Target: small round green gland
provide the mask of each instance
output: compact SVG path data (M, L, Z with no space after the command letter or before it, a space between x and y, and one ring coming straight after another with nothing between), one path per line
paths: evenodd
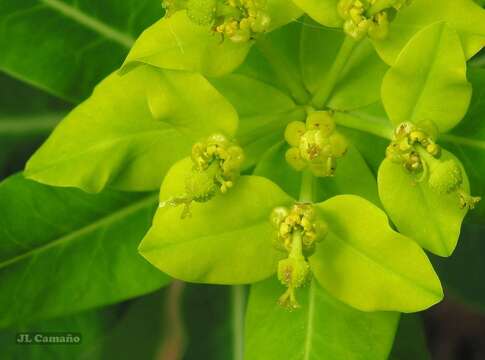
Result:
M328 136L334 132L336 126L331 114L326 111L316 111L310 113L307 118L306 123L306 128L309 130L320 130L323 137L324 136Z
M299 148L293 147L289 149L288 149L285 154L285 158L287 162L291 167L297 171L301 171L305 169L307 167L307 163L302 159Z
M300 140L306 131L306 127L304 122L299 121L293 121L288 124L285 130L284 137L288 144L294 147L298 147L300 144Z
M270 221L272 225L275 229L279 229L280 226L288 215L289 215L289 210L285 207L278 207L274 209L273 209L271 214L270 217Z
M330 147L331 145L332 156L339 158L343 156L344 156L348 149L348 143L345 137L339 133L335 132L329 137Z
M420 143L426 138L426 134L423 131L417 130L413 131L409 134L409 139L411 143L411 144Z
M426 147L426 151L431 155L435 157L438 157L440 154L440 146L435 143L429 143Z
M238 174L243 164L244 160L244 152L241 147L234 145L228 148L226 152L227 157L224 161L222 167L224 177L225 176L233 177L233 176Z

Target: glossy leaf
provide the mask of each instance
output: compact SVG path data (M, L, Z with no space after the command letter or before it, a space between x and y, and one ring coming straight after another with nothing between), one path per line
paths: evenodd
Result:
M381 165L378 175L378 184L380 198L391 220L397 227L401 233L412 238L424 248L440 256L450 256L456 247L462 222L467 212L465 209L460 209L459 196L455 193L442 195L431 189L425 178L422 182L417 181L415 176L407 172L401 165L385 159ZM450 159L459 160L446 150L442 150L441 159L445 160ZM469 186L465 171L462 166L462 173L464 177L464 190L469 192Z
M485 69L475 68L470 68L468 74L473 86L473 94L471 104L467 114L462 122L450 133L442 135L439 140L463 162L470 180L470 187L473 194L484 196L485 192L485 85ZM467 215L465 221L483 224L485 220L485 206L480 202L477 207Z
M259 79L273 85L286 92L291 96L297 104L304 105L308 104L310 98L310 94L305 87L301 76L300 65L300 40L302 28L306 25L302 22L296 21L268 34L257 41L256 45L252 50L252 54L237 72L250 70L249 76L255 75ZM268 75L266 70L261 65L261 63L269 65L272 72ZM260 58L253 55L256 50L260 54Z
M325 26L332 27L339 27L342 25L343 21L339 14L338 15L337 7L339 0L293 0L295 4L303 10L313 19L319 23Z
M3 74L0 74L0 180L10 174L21 170L28 158L40 144L63 116L70 106L55 98Z
M237 43L222 38L213 33L210 26L201 26L192 22L182 10L167 18L162 19L148 29L139 37L124 63L124 71L128 71L139 63L143 63L166 69L196 71L208 76L220 76L231 72L243 62L253 42ZM301 11L294 6L289 0L268 0L267 12L271 19L271 30L286 24L301 15Z
M284 290L277 279L273 277L265 281L255 284L251 288L246 321L246 358L253 360L280 359L297 360L305 359L310 360L322 359L335 360L347 359L364 360L386 360L390 351L399 318L398 313L390 312L362 312L352 308L340 302L329 294L315 281L298 291L297 295L301 308L293 312L289 312L278 305L277 300Z
M328 107L340 110L349 110L359 108L377 101L380 97L380 88L383 77L388 67L377 55L371 43L367 40L362 40L355 48L339 76L337 83L328 101ZM311 22L309 22L302 27L300 49L302 72L305 83L311 93L315 93L326 81L330 70L345 37L343 32L321 26Z
M123 73L140 64L149 64L163 69L196 71L209 76L219 76L231 72L243 61L252 43L235 43L231 41L225 41L221 42L221 38L213 34L209 26L199 26L191 21L184 12L179 12L168 18L163 18L142 33L131 50L124 64Z
M124 57L141 31L162 16L163 11L159 0L138 1L134 0L107 0L101 1L79 0L31 0L15 1L9 0L0 2L0 69L14 76L63 98L76 102L87 97L95 86L101 79L120 66Z
M164 272L184 281L220 284L237 284L254 282L266 278L275 272L277 263L281 256L272 246L273 231L268 217L274 207L290 205L293 200L270 181L256 176L241 176L233 187L225 195L218 195L206 203L193 203L191 210L192 214L190 218L181 219L181 208L159 208L156 214L151 228L140 245L139 251L147 260ZM162 185L160 196L161 202L184 193L184 179L190 172L192 165L191 160L187 158L174 165L167 175Z
M375 179L359 152L351 145L348 151L344 157L338 160L336 173L334 177L315 179L315 190L313 195L315 202L322 201L336 195L345 194L354 194L363 197L379 206L379 201ZM279 185L286 193L290 194L293 198L298 199L300 190L300 185L302 173L294 170L289 166L285 159L285 153L288 148L286 144L280 142L268 150L258 164L254 171L254 175L264 176ZM359 179L358 183L355 179Z
M168 321L165 311L168 296L166 291L162 290L135 300L97 310L92 310L60 318L37 322L22 326L6 329L0 332L0 357L11 359L29 359L34 360L57 359L66 359L79 360L86 359L99 360L115 358L121 360L128 360L137 357L145 359L153 358L161 351L162 344L169 336L167 326ZM33 345L18 345L15 340L20 332L42 333L59 332L61 331L72 334L81 333L81 344Z
M246 166L254 165L268 148L282 139L286 125L292 121L304 121L306 113L302 107L298 107L290 97L278 89L263 82L241 74L232 74L210 81L215 87L235 108L239 117L239 126L236 137L244 149L246 157Z
M374 44L381 57L391 66L405 45L412 39L415 34L428 25L443 21L447 22L451 28L456 30L460 38L466 58L469 59L484 46L485 36L485 10L481 9L473 0L455 0L451 1L429 0L414 1L408 6L400 10L390 27L390 32L387 38L382 41L375 41Z
M423 250L412 240L392 230L389 225L385 213L377 207L361 198L353 195L340 195L317 205L320 216L328 223L330 232L324 241L318 244L316 252L310 259L313 274L322 287L338 299L362 311L387 311L416 312L427 308L442 300L443 294L439 280Z
M416 34L400 54L395 63L387 73L382 84L382 100L391 121L396 125L406 121L417 123L421 121L433 121L441 132L446 132L458 124L465 114L469 105L471 96L471 87L466 78L466 64L460 40L455 30L447 26L443 21L429 26Z
M89 192L98 192L107 186L125 190L153 190L158 188L166 172L173 163L188 154L194 142L215 132L222 132L230 135L235 132L237 125L237 116L231 105L199 74L165 71L143 66L124 76L113 74L98 86L91 98L75 109L57 128L47 141L28 163L26 173L28 177L37 181L56 186L75 186Z
M10 310L0 313L0 326L57 316L119 301L154 290L166 283L169 278L152 268L136 254L136 246L148 227L156 202L156 197L151 194L126 194L111 192L98 195L88 195L78 190L53 188L23 179L20 174L6 180L0 184L0 276L1 308Z
M93 360L97 359L101 359L102 349L101 345L106 336L115 328L118 321L118 317L117 313L121 308L114 306L102 310L90 311L81 313L66 317L37 322L0 331L0 357L7 359L28 359L33 360L56 359L80 359L88 357ZM34 334L44 334L48 335L55 333L65 332L65 336L70 333L72 337L80 334L81 342L78 344L59 344L49 345L30 343L26 343L20 344L16 342L20 334L25 332L30 333L31 341L33 341Z

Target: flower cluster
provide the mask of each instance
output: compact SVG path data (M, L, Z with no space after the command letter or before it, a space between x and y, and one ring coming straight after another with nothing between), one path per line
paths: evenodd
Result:
M421 124L419 127L410 122L403 122L395 129L391 143L386 150L386 157L394 162L402 164L410 172L417 173L423 170L423 162L421 158L419 150L423 150L433 157L438 158L441 152L440 146L435 142L438 132L433 123L429 122Z
M305 123L298 121L289 123L285 131L285 139L291 147L286 153L286 160L293 168L299 171L307 169L311 171L316 177L325 177L334 175L336 168L336 159L344 156L348 148L348 144L346 140L341 134L336 131L336 127L330 112L322 111L315 112L309 114Z
M429 187L434 191L441 195L456 193L459 195L460 203L460 207L473 209L480 199L469 195L463 187L464 179L460 165L454 158L447 159L443 159L441 147L436 143L437 131L436 127L430 122L428 122L418 125L408 122L404 122L398 126L394 132L393 138L386 151L386 157L396 163L402 164L407 171L419 175L418 181L422 181L427 180Z
M344 21L344 29L345 33L356 40L360 40L366 35L375 40L381 40L386 38L389 32L390 10L398 10L403 6L408 4L409 0L340 0L338 4L338 10L339 14Z
M231 41L239 43L248 41L257 37L257 35L265 32L268 30L271 20L265 11L266 5L266 0L227 0L223 6L221 12L216 17L214 28L215 31L230 39Z
M276 249L287 252L289 256L285 259L280 261L278 265L278 278L288 289L279 299L279 304L290 309L294 309L299 306L296 300L294 291L305 284L310 277L310 267L306 259L309 256L315 251L316 243L324 239L328 232L328 228L327 224L316 217L315 211L313 205L309 204L297 203L290 209L283 207L275 208L272 212L270 220L275 230L275 235L273 244Z
M168 17L178 11L185 9L188 17L191 21L198 25L211 25L214 32L218 33L236 43L246 42L257 37L258 35L267 31L269 27L271 20L265 11L266 5L266 0L168 0L163 3Z
M215 134L210 136L204 141L195 143L192 148L192 153L191 157L193 165L192 169L185 179L185 194L170 199L161 203L159 207L184 205L184 210L182 214L182 219L190 214L190 206L193 201L198 202L204 202L208 201L215 196L218 192L225 193L233 186L235 181L239 175L242 164L244 160L244 154L242 148L229 141L223 134Z

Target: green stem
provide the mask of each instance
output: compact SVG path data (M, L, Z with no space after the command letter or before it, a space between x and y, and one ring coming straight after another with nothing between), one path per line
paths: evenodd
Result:
M346 36L340 48L336 58L327 76L323 85L315 94L312 100L312 104L318 109L321 109L325 107L338 81L342 71L347 63L355 47L358 42L348 36Z
M388 140L392 139L393 130L389 123L386 119L383 119L367 115L363 115L358 113L354 113L340 112L336 111L333 118L335 123L341 126L357 130L371 134Z
M245 308L246 304L245 293L245 289L244 285L236 285L231 287L232 309L232 315L233 337L233 360L244 360L244 328Z
M314 182L315 180L312 173L309 171L303 171L302 173L300 191L299 201L304 202L312 203L313 202L314 194Z
M268 39L264 37L258 40L257 45L258 48L270 64L281 81L283 82L290 92L295 101L299 104L306 104L311 96L306 89L300 77L296 75L295 71L287 60L287 56L274 46L271 43Z

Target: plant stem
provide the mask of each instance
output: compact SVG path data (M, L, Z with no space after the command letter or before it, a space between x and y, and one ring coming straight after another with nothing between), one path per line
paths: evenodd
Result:
M300 190L299 201L312 203L313 202L314 194L314 182L315 180L312 173L309 171L303 171L302 173Z
M338 81L342 71L347 63L357 43L358 42L348 36L345 36L344 40L340 48L336 58L328 74L323 85L315 94L312 100L312 103L315 108L320 109L325 107Z
M165 326L167 330L167 334L164 338L164 340L160 347L157 358L161 360L173 360L182 358L184 346L184 327L181 310L181 304L183 293L185 289L185 283L178 280L174 280L168 289L166 301L164 308Z
M299 104L306 104L311 96L306 89L300 77L296 75L287 59L287 56L274 46L271 43L268 39L264 37L258 40L257 45L258 48L272 67L279 79L283 82L290 92L295 101Z
M379 137L389 140L392 138L393 129L392 128L387 120L375 117L369 115L365 115L357 113L340 112L336 111L333 118L336 124L349 128L372 134Z
M244 360L244 323L246 302L245 295L245 289L244 285L236 285L231 287L232 309L233 340L233 360Z

